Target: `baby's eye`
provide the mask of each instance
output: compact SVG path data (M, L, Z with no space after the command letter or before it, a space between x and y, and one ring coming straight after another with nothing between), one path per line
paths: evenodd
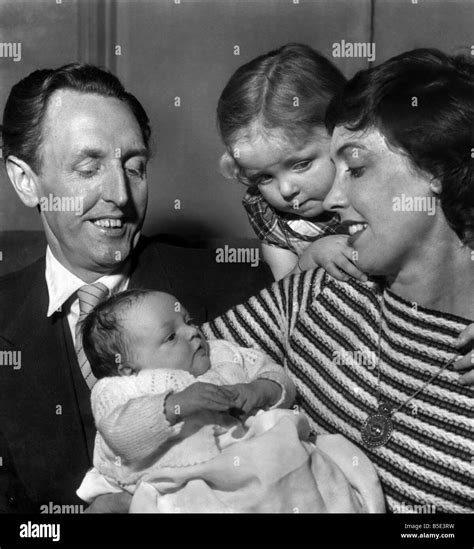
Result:
M176 338L176 334L175 332L171 332L165 339L165 343L169 342L173 342Z
M292 170L299 171L303 171L311 167L312 163L312 161L310 160L304 160L296 163L292 165Z
M362 166L358 167L354 167L352 168L350 167L345 171L349 172L350 176L354 178L358 178L362 176L365 170L366 169Z

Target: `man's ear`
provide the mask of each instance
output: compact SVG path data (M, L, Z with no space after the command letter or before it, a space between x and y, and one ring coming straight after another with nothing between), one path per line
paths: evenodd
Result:
M430 188L434 194L438 196L441 194L442 190L442 184L440 180L436 178L433 178L430 182Z
M12 155L9 155L6 161L6 169L10 180L16 192L24 204L29 207L36 207L39 202L38 180L37 176L29 164Z
M131 367L123 364L124 363L120 363L118 366L118 372L120 376L130 376L134 374L135 373Z

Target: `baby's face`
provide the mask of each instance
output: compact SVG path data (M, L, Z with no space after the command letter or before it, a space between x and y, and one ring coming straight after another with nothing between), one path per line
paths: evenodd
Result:
M199 376L206 372L210 366L208 345L203 335L197 327L193 325L188 313L173 296L160 292L154 292L141 299L128 310L122 323L127 335L131 349L131 357L135 370L161 368L184 370L195 376Z

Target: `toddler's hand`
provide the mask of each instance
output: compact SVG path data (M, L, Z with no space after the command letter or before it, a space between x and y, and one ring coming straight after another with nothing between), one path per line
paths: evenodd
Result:
M352 256L353 250L347 243L348 235L332 235L321 238L314 242L308 247L300 258L299 263L303 269L309 269L316 265L324 268L330 275L339 280L344 281L349 280L349 275L363 282L368 280L367 275L361 271L353 262Z
M176 423L180 418L189 416L195 413L203 410L222 411L226 411L234 405L233 400L233 394L222 387L213 384L197 382L191 385L182 391L170 394L166 399L165 406L166 417L171 424Z

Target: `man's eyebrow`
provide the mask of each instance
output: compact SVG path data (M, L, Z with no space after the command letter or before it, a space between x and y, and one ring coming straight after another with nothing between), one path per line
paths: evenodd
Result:
M131 149L122 155L123 160L126 161L130 158L138 156L144 157L148 161L150 157L150 153L147 148L143 147L144 148Z
M351 149L360 149L365 151L369 150L367 148L359 142L355 141L354 141L343 144L336 152L334 156L339 157L343 156L346 154L346 150L350 148Z
M105 156L104 151L100 149L94 148L86 148L88 147L81 149L74 154L73 159L76 160L80 160L84 158L96 158L94 159L102 158Z

